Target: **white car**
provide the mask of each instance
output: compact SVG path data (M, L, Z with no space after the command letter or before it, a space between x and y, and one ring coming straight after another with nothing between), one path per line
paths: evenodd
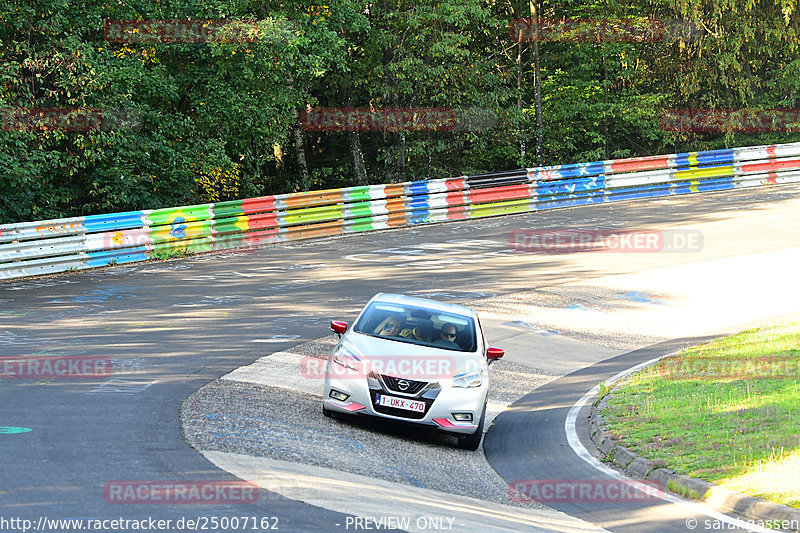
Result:
M323 402L323 413L328 416L338 413L370 416L429 426L456 435L461 449L478 450L482 438L489 384L488 365L505 354L502 349L487 347L477 314L474 310L462 306L395 294L378 294L369 301L350 329L345 322L332 320L331 328L341 337L327 361Z

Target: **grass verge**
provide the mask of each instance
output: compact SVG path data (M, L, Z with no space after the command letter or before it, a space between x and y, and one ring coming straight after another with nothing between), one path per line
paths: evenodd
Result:
M800 507L800 322L790 322L750 330L681 352L637 374L615 388L604 413L606 430L619 435L621 444L652 460L660 459L676 471L735 490L782 504Z

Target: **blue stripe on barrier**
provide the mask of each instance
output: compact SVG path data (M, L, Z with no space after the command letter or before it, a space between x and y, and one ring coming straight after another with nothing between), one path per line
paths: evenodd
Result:
M430 222L429 218L430 216L430 210L425 209L427 210L415 211L409 214L408 219L408 224L424 224Z
M86 253L86 263L87 267L98 267L107 266L110 264L117 264L131 262L145 261L149 258L146 255L146 247L142 246L127 249L115 250L106 250L95 252Z
M672 186L671 194L685 194L693 192L705 192L712 191L734 189L733 177L725 177L723 178L705 180L697 182L685 181L674 183Z
M598 191L580 195L563 197L555 197L551 199L545 199L537 202L535 206L535 210L540 210L594 204L599 204L607 201L603 192L602 191Z
M85 216L84 223L88 233L137 228L143 227L142 217L145 214L141 211L128 212Z
M698 154L698 163L704 164L711 163L716 163L720 165L726 165L734 163L734 151L731 149L726 149L724 150L720 150L700 152Z
M423 209L429 205L429 195L425 194L426 195L416 196L411 198L407 205L414 209Z
M609 201L613 201L660 196L670 195L671 184L660 184L655 186L625 188L608 190L607 193Z
M569 194L584 191L590 191L599 190L605 187L605 176L601 175L593 178L585 178L563 181L541 181L536 184L536 194L539 196L547 196L559 194Z
M682 153L674 155L674 162L678 167L691 166L721 166L734 163L734 151L731 149L723 149L719 150L705 151L695 153Z
M591 176L603 174L605 173L605 163L601 161L597 162L581 163L564 165L553 169L557 171L560 174L561 178L575 178L585 176ZM539 172L537 169L533 175L538 176Z
M412 195L419 195L428 193L428 180L424 180L420 181L412 182L408 184L408 193Z

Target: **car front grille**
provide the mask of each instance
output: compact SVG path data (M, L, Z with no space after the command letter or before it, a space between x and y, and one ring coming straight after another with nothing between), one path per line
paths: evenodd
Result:
M388 389L393 392L398 392L404 394L411 395L419 393L428 383L426 382L417 381L384 375L381 375L383 381Z

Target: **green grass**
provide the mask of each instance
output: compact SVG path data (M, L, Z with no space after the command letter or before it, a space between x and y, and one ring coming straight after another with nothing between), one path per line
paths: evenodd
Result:
M800 362L800 324L792 322L747 331L687 350L645 370L616 387L605 412L606 429L621 436L621 444L652 460L663 460L666 466L684 474L779 503L800 507L800 377L796 371ZM718 375L712 379L697 379L698 372L726 361L739 363L740 372L732 376ZM779 377L771 377L745 364L765 359L781 370Z
M670 479L667 482L667 487L666 487L669 491L674 492L688 498L695 499L700 499L699 494L694 490L685 487Z

